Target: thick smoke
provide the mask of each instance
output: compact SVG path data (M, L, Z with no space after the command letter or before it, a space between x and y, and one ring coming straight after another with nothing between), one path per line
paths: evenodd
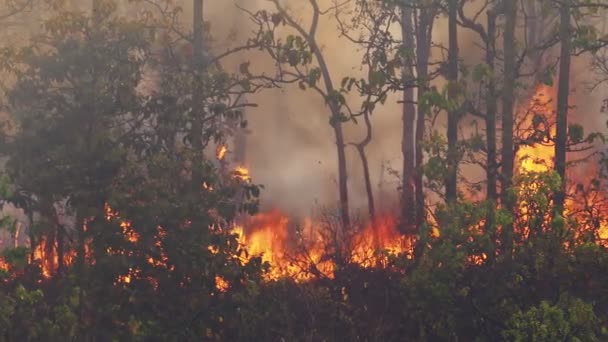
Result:
M314 92L301 90L296 87L287 87L280 90L266 91L249 99L260 106L247 112L251 130L247 147L248 163L255 181L264 184L263 203L266 207L277 206L282 210L305 214L317 203L331 205L337 201L337 160L334 137L329 122L329 112L322 99ZM400 94L395 94L372 115L373 139L367 148L372 182L377 194L382 187L382 198L376 198L380 208L396 201L399 180L387 171L388 167L399 171L402 165L401 146L402 119L401 115ZM322 47L335 83L339 84L343 77L349 76L362 77L366 71L361 68L362 54L360 48L339 35L336 22L331 13L320 20L317 39ZM216 44L236 30L237 36L244 38L249 34L247 26L247 15L234 8L233 4L212 2L207 8L207 18L210 18ZM361 162L354 148L347 149L348 167L348 182L352 208L362 209L367 205L364 187ZM307 1L290 0L284 2L306 28L309 24L310 6ZM273 72L273 66L265 56L253 52L239 56L241 62L247 60L251 61L251 68ZM345 123L346 142L355 143L361 139L365 129L362 124ZM444 18L439 18L434 29L434 42L439 43L446 42L447 28ZM239 5L252 10L263 8L271 9L266 1L240 1ZM463 51L471 51L469 32L464 32L461 47ZM320 2L322 8L328 8L334 2L324 0ZM357 98L352 96L352 105L357 106ZM437 53L434 57L438 59L442 56Z
M247 154L247 165L251 170L254 181L264 185L263 200L264 207L276 207L289 212L307 214L316 203L330 205L337 201L337 160L334 136L329 123L329 111L318 94L311 91L302 91L296 86L282 89L273 89L249 98L250 102L256 103L259 107L246 111L251 133L248 137ZM381 169L383 164L400 168L400 148L401 117L399 105L395 96L372 117L374 127L373 140L367 149L374 186L378 186L380 178L384 178L386 190L394 193L398 185L397 180ZM327 60L336 85L346 76L361 76L361 53L355 45L339 37L335 20L329 16L321 19L317 37ZM207 8L207 18L211 18L216 43L224 40L221 35L233 34L236 28L238 37L245 38L250 32L245 24L248 16L227 3L211 3ZM353 208L363 208L366 204L360 159L353 148L348 148L349 190ZM274 67L266 56L254 52L239 56L234 62L250 61L252 69L273 73ZM288 1L286 6L299 16L300 21L307 27L309 20L306 15L311 12L307 1ZM365 127L348 122L345 127L347 142L359 142ZM252 10L268 7L268 1L240 1L240 5ZM327 8L332 1L321 1L321 6ZM221 18L221 22L212 18Z
M316 93L301 90L296 87L288 87L281 90L268 91L251 98L259 107L247 112L252 132L248 141L248 165L251 169L254 180L266 186L262 202L267 206L277 206L282 210L306 213L316 201L325 204L337 201L336 169L336 154L333 133L328 123L328 109ZM389 165L398 170L401 166L401 109L398 102L400 94L395 94L373 114L373 139L367 150L372 180L377 192L382 178L384 192L393 195L388 201L395 200L398 180L383 170L383 166ZM355 45L339 35L335 19L329 15L321 19L317 37L336 83L346 76L362 76L364 72L361 68L361 53ZM585 89L584 80L579 77L589 66L589 58L574 58L573 63L573 84L570 102L576 106L570 113L571 118L587 127L587 131L605 127L606 118L599 114L601 102L606 92L599 91L589 94ZM212 2L209 8L208 15L216 32L237 30L238 36L245 37L248 33L246 24L247 16L227 3ZM348 149L349 188L352 207L365 208L366 200L363 184L361 163L353 148ZM480 46L479 40L472 31L460 28L459 36L460 56L464 63L470 66L483 62L484 51ZM310 7L307 1L290 0L283 3L299 17L300 22L306 27L309 22ZM442 16L437 19L434 29L433 42L447 46L447 31L446 18ZM249 53L238 58L251 61L254 68L271 71L273 67L264 56ZM364 128L353 123L347 123L345 129L348 142L357 142L363 134ZM472 181L481 180L484 172L479 166L462 166L462 173ZM249 9L270 8L267 1L241 0L238 4ZM467 3L467 13L472 15L478 11L480 2ZM473 128L463 121L463 137L468 136ZM329 7L333 2L326 0L320 1L322 9ZM521 106L528 102L528 97L522 89ZM439 118L437 130L445 126L445 118ZM443 58L437 49L432 57L436 60ZM381 207L385 199L377 199ZM485 14L478 19L485 23ZM553 58L558 54L550 53L548 58ZM443 82L438 81L436 85L441 88ZM216 40L222 40L219 32Z

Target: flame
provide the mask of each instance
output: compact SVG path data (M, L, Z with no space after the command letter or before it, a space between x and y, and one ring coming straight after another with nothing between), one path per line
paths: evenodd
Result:
M246 168L241 166L234 168L234 177L240 179L244 181L250 181L251 179L250 175L249 174L249 170Z
M236 227L235 230L241 242L246 245L249 253L262 256L262 261L272 263L283 258L288 236L288 227L289 219L277 211L270 211L272 212L258 214L251 219L248 226L250 232L245 236L242 227Z
M366 267L372 267L386 262L385 256L390 255L397 255L405 253L408 258L412 258L412 251L411 238L403 235L397 230L397 223L394 217L386 216L379 219L374 223L371 223L361 231L356 234L351 245L352 251L352 255L351 260L357 264Z
M215 279L215 284L217 289L221 292L226 292L230 287L230 286L229 282L222 277L220 276L216 276Z
M230 229L246 252L236 256L246 263L256 256L271 266L266 275L267 281L287 277L299 282L307 281L316 278L333 278L338 267L344 262L367 268L389 266L392 256L400 255L413 259L413 237L403 235L398 231L395 216L383 215L374 221L361 225L348 232L344 232L322 219L306 218L298 222L276 209L247 218ZM555 116L550 95L554 93L551 87L540 85L525 109L526 116L522 118L523 138L531 138L529 143L521 145L517 153L517 174L546 172L553 168L554 143L546 137L555 135L555 128L548 122ZM44 278L51 277L58 264L56 247L43 238L33 251L34 259L40 261ZM125 241L131 244L139 244L140 236L130 222L106 204L105 209L106 220L118 222ZM159 252L156 256L144 256L150 266L173 269L163 248L163 241L167 231L159 225L154 243ZM116 278L115 284L125 286L143 278L141 269L132 268ZM234 179L250 182L251 178L249 170L241 165L232 170ZM571 199L575 196L573 192L566 203L566 213L578 215L580 203ZM599 190L591 190L592 195L588 207L603 201L608 202L607 196ZM219 292L227 292L230 287L229 281L220 276L215 276L215 286ZM479 265L484 263L488 257L485 252L467 257L470 264ZM601 221L599 225L599 238L608 240L608 221ZM440 232L437 223L430 217L431 236L438 239ZM217 158L222 161L229 150L225 145L217 148ZM520 190L534 192L541 185L533 182ZM129 251L109 248L107 253L131 255ZM519 202L520 214L525 217L527 213L527 203ZM8 270L10 265L0 258L0 270ZM213 192L213 186L203 182L202 187ZM72 263L73 255L65 255L66 263ZM158 286L158 280L148 279L154 287ZM218 253L217 247L210 246L208 251ZM602 210L608 213L608 205ZM529 115L536 112L540 115Z
M140 238L139 234L135 231L128 220L120 220L120 227L122 231L123 235L128 242L134 243L138 242L139 238ZM119 219L120 217L118 212L113 210L107 202L104 206L106 214L106 221L110 221L114 219Z
M522 146L518 151L516 157L518 161L517 170L519 174L548 172L554 167L555 147L554 142L546 138L544 141ZM553 89L546 85L539 85L525 112L527 114L531 113L540 117L544 117L547 121L555 118L555 109L553 105L552 97L555 93ZM578 200L577 195L574 190L569 190L564 209L564 214L580 219L583 204ZM589 184L593 175L597 174L596 165L591 162L591 166L585 165L585 171L576 173L569 171L567 176L577 183ZM598 211L608 212L608 199L604 192L598 189L593 189L589 195L591 203L584 204L589 207L600 206L604 207ZM599 222L598 237L603 240L608 238L608 223L605 219ZM533 128L529 131L534 130L534 126L542 125L538 121L534 122L535 118L528 115L524 119L524 126ZM521 189L520 193L536 191L541 184L532 183ZM555 127L548 122L543 122L544 129L548 129L551 137L555 137ZM521 215L526 218L527 212L527 204L523 200L519 206ZM590 227L581 227L580 230L584 230Z
M404 254L411 259L413 251L412 239L399 233L395 219L390 216L385 216L342 239L330 225L307 218L299 225L291 221L289 217L277 210L273 210L255 216L249 219L244 226L235 226L232 232L237 235L239 242L246 247L247 253L242 261L246 261L256 255L271 266L266 279L271 280L288 277L298 281L305 281L318 277L333 278L337 260L344 261L368 268L388 264L388 256Z
M554 153L554 145L552 141L547 143L538 143L531 145L525 145L521 146L517 153L516 158L519 162L519 167L518 171L521 173L532 172L544 172L548 171L553 167ZM552 106L551 95L553 92L552 88L546 85L539 85L528 106L526 113L529 114L551 116L554 111ZM534 118L527 114L524 120L524 125L530 127L534 127ZM555 126L550 127L550 135L555 136Z
M3 257L0 257L0 271L8 272L10 267L9 263L6 262Z
M223 160L225 156L228 151L228 148L224 145L220 145L217 149L216 153L218 161L219 160Z
M33 255L34 260L39 261L42 270L42 274L44 278L50 278L57 267L59 262L58 260L58 256L55 249L56 246L49 246L47 239L42 239L38 244L35 249Z
M332 277L336 267L335 246L348 251L341 256L362 267L387 266L388 256L401 254L409 258L413 257L412 237L402 236L396 228L396 220L389 215L382 217L359 230L347 238L336 239L336 235L329 234L322 223L307 218L299 231L287 216L276 210L260 214L251 219L242 226L236 226L233 231L249 253L244 259L249 259L253 254L271 265L269 279L289 277L297 281L305 281L318 276ZM553 88L540 84L531 100L524 109L521 124L523 131L522 138L528 141L517 150L517 174L540 173L550 171L553 167L555 151L552 139L555 135L555 128L551 121L555 119L555 110L552 102ZM566 204L566 214L577 216L577 203L572 199L574 194L570 194ZM483 253L468 257L469 264L480 265L486 262L488 255ZM542 184L533 182L520 189L521 194L537 191ZM608 222L601 222L598 235L603 239L608 238ZM234 173L248 180L250 176L246 168L237 168ZM432 230L431 234L435 239L441 235L436 223L431 221ZM527 204L523 201L519 201L520 214L525 218L527 214ZM607 198L601 191L593 190L595 200ZM574 179L579 182L586 179ZM523 232L527 227L520 227ZM484 227L481 221L479 228Z

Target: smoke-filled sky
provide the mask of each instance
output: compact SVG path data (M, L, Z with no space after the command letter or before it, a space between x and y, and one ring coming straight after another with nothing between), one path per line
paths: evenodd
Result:
M278 90L269 90L248 99L260 106L247 112L251 133L248 137L247 162L255 182L264 184L263 202L266 207L276 206L286 211L305 214L317 203L327 204L337 200L337 161L333 132L330 127L328 109L317 93L301 90L296 86ZM384 190L394 194L398 184L396 178L381 170L383 162L398 170L402 168L401 149L401 110L397 93L373 114L373 139L367 150L373 184L377 187L381 178L385 179ZM221 51L227 47L226 39L231 31L235 31L239 39L245 39L249 32L247 15L236 9L234 3L254 11L262 8L271 9L272 5L266 0L238 0L234 1L207 1L205 16L211 23L215 49ZM317 38L322 47L336 84L345 76L361 75L361 54L353 44L339 36L335 19L329 15L321 20ZM578 121L595 130L606 127L606 118L600 114L601 99L606 97L605 89L589 94L581 81L588 81L588 77L581 77L589 67L587 59L579 58L574 61L572 102L578 105L572 114ZM354 148L348 148L349 189L353 208L363 208L366 204L361 165ZM483 53L470 30L461 29L459 42L462 59L470 65L481 61ZM272 72L274 67L262 53L248 52L233 59L234 66L246 60L251 61L251 69ZM310 10L308 1L296 0L285 0L285 4L307 28ZM445 18L440 17L435 23L433 40L437 43L445 43L447 36ZM348 123L346 127L347 142L358 142L364 131L364 126ZM480 169L468 167L462 170L466 175L473 178L483 173ZM327 8L333 1L321 0L321 8ZM475 11L475 3L468 5L468 11ZM190 9L186 7L186 20ZM383 198L378 200L381 208ZM442 58L437 53L435 58Z

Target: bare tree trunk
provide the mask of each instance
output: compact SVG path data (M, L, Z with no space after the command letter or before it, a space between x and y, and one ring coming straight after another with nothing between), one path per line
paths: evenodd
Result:
M60 225L57 225L57 259L58 257L57 266L57 271L59 274L63 274L65 265L65 244L64 227Z
M448 110L448 117L447 138L448 142L447 155L447 171L445 183L446 191L446 199L448 203L454 203L457 199L457 185L458 163L458 125L460 113L460 109L456 107L456 102L459 92L457 83L458 81L458 25L457 20L459 0L450 0L448 3L448 17L449 43L447 73L448 85L448 96L452 103L453 107Z
M320 69L327 93L329 97L327 101L330 107L333 119L332 125L336 139L338 162L338 180L339 186L340 214L343 228L350 229L350 216L347 181L347 169L345 149L345 143L342 126L340 105L335 97L336 93L332 80L328 65L325 60L324 55L317 44L315 36L307 34L306 37L310 45L311 49L317 60ZM314 17L313 22L317 23L321 12L316 0L310 0L314 10Z
M343 134L342 123L337 121L334 125L334 130L336 138L338 161L339 194L340 198L340 206L341 220L344 227L347 230L350 226L350 218L348 197L347 176L347 171L345 149L345 144Z
M21 231L21 227L22 225L20 221L17 221L13 224L15 224L15 231L12 237L13 239L13 248L18 248L19 246L19 239Z
M404 84L402 114L403 127L402 138L403 168L403 173L401 199L401 217L402 231L405 233L412 233L416 231L416 215L415 184L416 159L415 150L417 144L415 134L416 109L414 103L414 88L410 84L414 77L412 62L406 59L403 66L404 67L403 76ZM414 49L413 13L411 7L404 5L401 11L401 22L402 38L406 49Z
M566 173L567 122L571 58L571 29L570 25L571 15L570 0L564 0L560 7L560 36L561 46L558 93L557 104L556 136L555 145L555 168L561 179L561 184L560 188L555 195L555 210L557 215L563 215L565 196Z
M368 203L368 211L370 220L374 225L376 222L376 214L373 191L369 169L369 165L366 154L365 149L367 145L371 142L372 138L372 127L371 122L369 117L369 113L365 112L364 115L364 119L366 127L366 134L363 140L359 143L355 145L361 159L364 176L364 180Z
M539 27L539 21L540 19L537 14L537 4L535 1L531 1L524 4L527 8L527 12L528 16L525 18L527 27L527 32L526 32L528 44L530 47L534 47L538 46L541 34ZM530 58L533 64L533 70L539 70L541 66L541 62L540 53L534 49L530 53Z
M86 309L84 283L85 285L85 254L86 250L85 245L85 223L81 215L77 210L76 214L76 218L75 222L78 236L76 254L76 262L75 267L78 277L77 281L79 286L78 296L79 295L78 319L81 336L87 336L87 325L85 322L85 314Z
M486 63L489 69L489 73L486 97L486 128L487 150L487 163L486 167L487 187L486 191L488 210L486 217L486 233L489 234L491 247L487 257L492 261L495 255L496 226L495 228L496 218L497 188L497 177L498 173L497 158L496 123L497 101L497 96L495 79L496 39L496 12L492 9L487 12L487 33L486 56Z
M494 77L495 71L495 61L496 53L495 49L496 31L496 13L492 10L488 11L487 26L486 63L489 69L490 77L488 77L488 81L486 97L486 116L487 160L486 170L487 180L487 198L490 206L486 225L490 227L494 225L494 207L497 200L497 155L496 132L496 114L497 110L496 91L496 86Z
M34 214L32 209L31 208L27 208L25 209L24 210L26 215L28 219L28 234L30 242L29 250L30 254L29 259L30 257L30 263L34 260L35 254L35 250L37 246L38 242L36 238L36 235L33 228L34 224Z
M508 189L512 187L512 182L515 156L513 140L514 118L514 100L516 65L515 38L516 6L515 2L510 0L503 0L505 18L504 45L504 72L502 129L502 173L501 188L502 194L501 198L503 206L508 212L512 213L514 209L515 204L512 198L510 198ZM513 229L513 225L506 225L503 229L503 237L504 251L507 255L511 255Z
M429 87L429 81L428 66L430 55L431 38L435 15L438 8L434 7L424 8L419 10L416 40L416 66L418 83L417 100L418 104L422 103L423 98L428 91ZM421 142L424 140L426 119L426 112L422 110L417 105L416 120L416 139L415 155L416 163L415 178L416 226L421 227L424 223L426 218L425 211L425 199L422 168L424 161L423 147Z
M89 208L88 198L76 208L76 215L75 220L77 235L77 239L75 269L77 275L78 291L78 326L80 330L80 339L85 340L89 340L91 331L88 320L90 317L87 310L90 302L86 295L87 284L86 253L87 230L87 221L84 214ZM92 28L94 32L98 32L102 20L101 5L101 0L92 0ZM87 150L90 150L90 138L94 129L94 125L91 121L88 128ZM94 112L96 108L95 98L90 101L91 108ZM96 80L93 87L97 86Z
M203 53L203 39L204 29L203 25L204 15L203 0L193 0L193 47L192 64L194 75L194 82L192 110L192 123L190 137L193 151L192 170L191 180L192 184L193 198L195 202L199 195L202 184L203 143L202 138L203 122L204 110L202 102L203 100L202 96L203 84L202 75L204 66ZM193 220L193 225L196 225L196 220Z

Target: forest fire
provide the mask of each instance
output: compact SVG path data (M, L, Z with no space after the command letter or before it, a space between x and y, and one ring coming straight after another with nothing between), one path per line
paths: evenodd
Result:
M518 169L518 174L533 174L547 172L554 168L555 144L551 139L555 134L555 127L552 121L555 117L555 108L553 102L555 95L554 89L547 85L539 85L528 106L522 111L524 131L529 134L526 138L534 142L521 146L517 153ZM569 182L583 185L579 186L569 187L564 210L565 214L580 218L579 222L589 222L581 217L588 214L589 208L601 211L608 210L608 204L605 193L600 189L592 188L584 194L585 199L581 201L580 195L576 190L582 188L589 188L596 173L589 170L596 171L595 160L591 158L584 162L588 172L568 172ZM602 220L594 223L597 227L579 227L578 230L596 229L601 240L608 238L608 222ZM520 190L520 193L537 191L539 184L533 182ZM520 211L525 218L527 214L527 204L523 200L520 204Z
M290 226L291 220L281 212L275 210L259 214L249 220L242 226L237 226L233 230L251 255L258 255L272 266L269 278L274 279L285 276L298 280L307 280L316 274L331 277L335 268L334 260L330 260L331 251L330 244L340 247L338 242L330 240L337 235L324 225L307 218L300 229ZM517 153L517 174L538 174L552 170L555 145L551 139L556 129L551 122L556 114L552 102L553 89L546 85L539 85L528 106L521 111L522 129L528 142L522 144ZM397 231L395 217L388 215L355 232L347 239L348 243L342 247L348 261L364 267L372 267L380 265L385 261L385 256L403 254L411 258L412 248L412 238L404 236ZM581 209L579 203L573 199L577 194L569 192L569 198L566 203L566 214L570 213L577 216ZM600 191L594 191L592 196L595 200L591 205L605 205L604 194ZM608 224L601 221L599 231L601 238L605 238L608 233ZM533 183L521 189L522 193L526 191L535 192L541 184ZM484 253L469 261L475 264L481 264L488 258ZM248 178L248 169L236 168L235 174ZM519 206L522 216L526 217L527 203L521 201ZM571 179L579 183L589 183L589 179ZM434 228L432 236L439 237L439 232Z
M329 222L319 219L306 218L299 222L278 210L271 210L248 218L231 229L247 252L243 262L256 255L271 266L267 279L271 280L288 277L298 281L305 281L320 277L333 278L337 262L346 262L368 268L386 265L388 255L403 255L412 258L412 237L403 235L398 231L395 216L385 215L370 223L363 224L349 232L341 232ZM527 106L521 113L523 139L531 141L522 144L517 153L517 174L535 174L549 171L553 168L554 144L550 137L554 135L554 128L551 122L555 111L552 103L553 89L545 85L540 85ZM585 209L600 205L606 209L606 195L597 189L586 194L585 201L575 201L576 192L572 191L566 203L566 212L576 216L585 214ZM59 262L55 246L49 246L44 238L37 245L32 257L41 264L42 274L45 278L51 278ZM119 214L106 205L106 220L119 219L120 229L126 241L136 245L140 238L129 222L119 218ZM233 177L248 182L252 179L248 169L238 165L233 170ZM139 270L131 268L127 273L119 277L118 283L127 284L138 277ZM598 231L601 239L608 239L608 223L600 220ZM227 146L218 146L216 158L223 161L228 150ZM216 279L219 291L225 291L230 286L224 279ZM538 184L532 183L519 191L537 192ZM483 264L488 257L484 254L470 261L474 264ZM527 203L521 201L519 205L522 216L527 216ZM149 259L150 265L163 266L166 260ZM70 265L73 255L66 255L63 262ZM589 179L571 179L577 183L590 183ZM432 236L439 237L439 232L434 227ZM211 187L205 183L202 187L212 192ZM0 268L6 268L7 264L3 263Z
M395 219L388 215L377 220L375 224L370 223L358 230L341 234L344 239L339 239L340 234L335 227L328 222L321 222L306 218L302 224L298 226L292 223L290 218L277 210L259 214L249 219L244 226L236 226L232 232L238 235L239 242L244 245L251 256L261 256L263 262L267 262L272 266L267 279L275 279L283 277L289 277L299 281L304 281L316 277L323 277L332 278L337 262L346 262L356 264L362 267L373 267L386 264L387 256L404 254L411 258L412 249L411 238L403 236L398 232Z
M99 0L58 2L13 0L0 4L2 88L0 174L0 340L149 341L343 341L449 341L608 341L608 132L601 112L608 112L608 0L497 1L167 0L141 1Z

